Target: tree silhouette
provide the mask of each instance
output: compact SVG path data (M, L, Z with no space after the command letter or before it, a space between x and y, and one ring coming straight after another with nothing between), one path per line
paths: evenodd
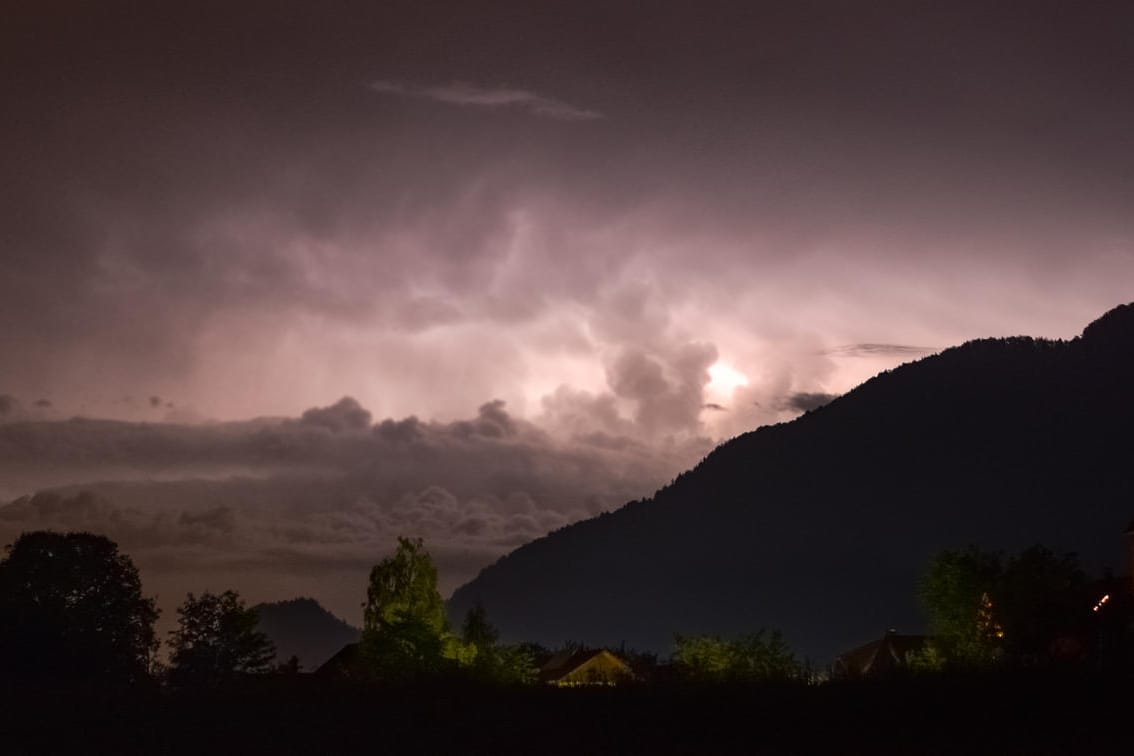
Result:
M1087 609L1093 602L1087 588L1086 577L1075 554L1058 554L1042 546L1031 546L1006 561L994 598L1000 607L1004 632L1004 650L1011 660L1025 664L1041 662L1051 657L1054 644L1060 639L1073 638L1080 635L1089 616Z
M191 592L178 610L178 628L172 632L171 680L178 684L203 685L217 685L244 674L261 674L270 671L276 650L266 635L256 630L258 619L256 611L246 607L236 592L230 590L218 595L207 592L196 598Z
M135 682L149 675L158 644L153 627L159 613L152 599L142 597L139 574L129 557L119 552L117 545L106 537L83 532L62 533L39 531L22 534L8 549L7 557L0 563L0 679L20 681L45 680L84 680L106 682Z
M488 621L486 609L478 602L468 611L462 626L461 640L467 649L476 651L469 666L473 676L483 682L502 684L530 683L535 681L538 673L532 652L520 646L498 645L499 631Z
M478 602L468 611L462 626L462 641L477 648L478 653L492 648L497 642L499 635L498 630L488 622L487 613L482 605Z

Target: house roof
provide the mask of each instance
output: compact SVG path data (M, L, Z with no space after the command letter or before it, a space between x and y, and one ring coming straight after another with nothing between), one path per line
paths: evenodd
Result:
M346 645L315 670L315 674L322 676L349 676L357 664L360 656L360 644L356 642Z
M909 653L918 651L924 647L927 637L922 635L903 635L889 630L882 638L862 645L840 655L835 659L834 666L845 674L858 675L866 675L880 673L901 662Z
M590 664L596 665L596 670L601 676L603 666L608 676L620 676L629 677L633 675L631 668L622 660L606 649L585 649L583 650L569 650L555 654L540 668L539 675L540 682L554 682L565 678Z

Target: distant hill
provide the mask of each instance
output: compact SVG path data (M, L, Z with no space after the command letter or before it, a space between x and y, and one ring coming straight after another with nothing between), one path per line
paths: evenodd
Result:
M506 639L556 643L566 640L670 650L673 631L733 634L765 626L782 628L796 650L822 662L893 627L909 633L922 627L915 586L929 558L939 549L974 543L990 548L1014 549L1036 542L1079 553L1089 568L1125 571L1121 535L1134 510L1134 307L1124 304L1087 327L1081 337L1065 342L1021 337L973 341L879 375L841 397L788 423L765 427L730 440L648 500L631 502L617 511L569 526L515 550L455 592L448 607L455 622L478 600Z
M258 629L266 634L275 644L277 652L277 662L286 662L293 654L299 658L303 671L310 672L316 669L346 644L357 642L361 631L336 617L311 598L297 598L292 600L260 604L255 607L259 614Z

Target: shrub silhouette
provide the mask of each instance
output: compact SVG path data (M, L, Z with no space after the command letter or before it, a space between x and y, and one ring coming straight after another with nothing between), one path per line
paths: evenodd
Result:
M268 673L275 656L275 647L264 633L257 631L258 617L255 609L247 608L236 592L226 591L219 595L204 592L199 598L190 593L178 610L178 628L172 632L171 682L182 685L219 685L242 675Z

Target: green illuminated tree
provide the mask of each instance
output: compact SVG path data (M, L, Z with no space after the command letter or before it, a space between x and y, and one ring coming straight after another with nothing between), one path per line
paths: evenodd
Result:
M421 539L399 538L396 552L371 569L364 613L364 632L371 633L384 631L397 624L412 620L424 630L440 635L445 628L446 622L443 602L437 588L437 571Z
M798 679L802 669L779 631L768 632L762 629L757 632L732 640L709 636L689 636L675 635L674 663L688 679L709 682L762 682Z
M927 614L929 629L936 652L953 663L964 666L981 666L999 658L1003 630L999 618L999 608L993 604L999 579L1004 569L1000 554L984 552L974 546L960 550L945 550L935 556L921 582L920 597Z
M379 678L394 680L412 679L437 673L453 666L472 663L477 649L463 643L449 631L441 597L437 588L437 571L421 539L399 538L396 552L371 569L364 614L362 655Z
M1059 555L1041 546L1033 546L1009 558L971 546L965 549L941 551L932 561L921 583L921 599L928 616L935 653L954 666L981 666L1000 661L1015 664L1037 663L1049 658L1052 643L1062 636L1074 635L1082 626L1089 603L1085 590L1086 580L1076 557L1071 554Z

